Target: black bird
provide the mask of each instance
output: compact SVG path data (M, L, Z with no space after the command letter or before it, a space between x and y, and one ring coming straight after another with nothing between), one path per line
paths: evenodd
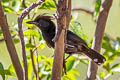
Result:
M105 62L106 60L103 56L96 51L88 47L84 40L79 37L75 34L69 30L67 30L67 44L65 46L65 53L68 53L69 55L77 53L83 53L85 54L97 64L99 65ZM54 42L52 41L55 36L56 27L55 26L54 22L52 21L50 16L39 16L41 15L37 16L33 21L29 21L26 23L31 24L33 24L37 26L41 30L43 37L46 42L49 48L50 47L54 48Z

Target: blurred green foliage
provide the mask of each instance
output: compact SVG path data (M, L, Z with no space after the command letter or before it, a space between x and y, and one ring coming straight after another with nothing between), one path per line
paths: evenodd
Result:
M105 78L108 74L112 74L110 76L114 75L114 73L120 73L120 63L112 64L116 59L118 56L119 58L120 48L120 39L119 37L115 39L116 40L111 39L111 37L107 35L104 36L102 47L103 51L102 55L103 54L107 60L104 64L102 68L106 71L104 72L100 72L99 75L100 78L105 80ZM33 51L38 49L42 50L44 49L46 44L39 30L33 25L27 24L26 21L32 20L30 19L25 19L23 23L24 25L24 35L26 47L26 50L33 50ZM46 80L50 80L52 68L53 59L52 57L48 57L48 58L44 56L37 55L37 57L34 53L34 61L36 66L39 62L38 68L39 76L41 80L45 79ZM76 68L76 67L79 63L83 63L88 65L89 61L85 59L79 59L79 55L74 55L76 56L71 56L67 61L66 65L67 75L64 75L64 69L63 72L62 79L65 80L77 80L76 76L80 76L80 74ZM20 15L22 11L24 8L22 4L21 5L21 0L2 0L2 2L3 8L6 13L13 13L19 15ZM89 45L91 45L91 43L88 43L88 39L86 35L84 33L83 35L82 27L80 23L74 20L72 20L70 24L70 30L71 30L79 36L83 38L87 43ZM0 75L1 75L3 80L8 80L6 79L10 76L17 77L15 73L15 71L13 65L11 64L8 69L4 69L4 67L0 61ZM54 2L51 0L46 0L43 4L34 10L33 10L31 15L34 19L34 16L36 16L35 11L40 11L41 9L45 9L53 11L53 10L57 10L56 9ZM36 79L34 74L33 71L32 63L31 59L30 54L27 55L28 69L29 73L28 76L29 80L34 80ZM10 29L12 35L16 35L13 38L15 44L20 43L19 37L18 34L18 28L16 25L18 24L16 24ZM101 5L101 0L97 0L95 4L95 17L99 14L99 10ZM32 3L29 1L27 1L25 2L26 6L28 6ZM0 30L0 37L3 37L1 29ZM21 60L21 65L23 65L23 63ZM37 37L37 42L36 40ZM31 42L29 41L32 40ZM92 43L92 40L91 41Z

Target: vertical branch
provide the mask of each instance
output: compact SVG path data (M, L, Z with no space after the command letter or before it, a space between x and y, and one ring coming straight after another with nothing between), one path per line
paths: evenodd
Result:
M22 50L23 59L24 67L25 76L25 80L28 80L28 75L27 64L26 53L25 48L24 37L22 28L22 24L23 20L26 16L27 15L28 15L31 10L39 5L46 0L39 0L39 1L30 5L30 6L23 10L21 16L19 16L18 20L19 34L21 42Z
M71 6L72 8L71 4L71 0L67 0L67 6L66 10L67 8L66 12L67 11L66 16L67 20L66 18L67 21L66 22L66 26L68 29L70 21L72 16L71 15Z
M39 65L38 56L38 52L36 47L35 54L36 52L37 63L34 73L35 73L37 80L41 80L41 78L40 78L38 73L39 73L38 69L39 71ZM35 46L36 46L36 42L34 36L33 37L33 41ZM34 53L33 50L32 53ZM33 58L33 60L34 60L34 59Z
M57 16L56 15L57 21L57 27L56 31L57 29L56 33L56 37L59 38L54 41L56 41L55 44L54 59L53 64L52 75L51 80L61 80L62 72L63 65L64 51L64 46L65 38L64 40L65 36L66 24L66 2L67 4L66 0L58 0L58 5L55 1L55 0L54 1L55 3L57 8L56 12Z
M32 62L33 70L33 71L36 77L36 80L39 80L39 77L38 72L35 65L34 60L34 53L31 49L30 52ZM30 43L32 43L32 40L30 36L29 44Z
M0 24L3 34L6 44L8 51L12 61L13 65L15 69L16 75L17 73L18 80L24 80L23 73L23 71L18 57L17 52L15 48L15 46L10 33L7 21L7 19L3 11L3 9L1 4L1 0L0 1Z
M38 72L35 65L34 60L34 52L33 54L32 50L30 50L31 59L32 61L33 71L36 77L36 80L39 80L39 77ZM26 3L25 5L25 0L22 0L21 4L23 5L24 9L27 8ZM32 43L32 40L30 36L29 44L30 43ZM28 19L30 19L30 15L28 13ZM29 29L29 28L28 27L28 29Z
M102 4L100 12L98 19L96 28L95 37L93 41L92 48L97 51L100 52L101 47L102 45L102 41L104 33L106 23L109 11L111 6L112 6L112 1L114 0L102 0ZM98 66L92 61L91 60L88 68L88 74L86 80L95 80L96 78L96 77Z

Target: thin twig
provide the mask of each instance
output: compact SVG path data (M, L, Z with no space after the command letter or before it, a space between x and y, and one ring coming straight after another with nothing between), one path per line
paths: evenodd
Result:
M1 38L0 41L1 42L5 41L5 39L3 38ZM13 38L17 35L13 35L11 37Z
M26 15L28 15L30 11L39 5L46 0L39 0L39 1L30 5L30 6L23 10L21 16L19 16L18 20L19 34L21 42L22 50L23 59L24 65L25 79L26 80L28 80L28 75L27 64L26 53L25 48L24 37L22 27L23 18L24 19Z
M37 73L39 80L41 80L41 78L39 77L39 73L38 69L39 71L39 67L38 54L38 50L36 48L35 52L36 52L37 63L36 67L37 65L37 67L36 71L37 69ZM34 45L36 45L35 37L33 36Z
M72 11L82 11L87 13L93 16L94 12L93 10L89 10L84 8L72 8Z
M32 61L33 71L36 77L36 80L40 80L39 79L38 70L37 72L36 67L34 61L34 52L33 54L32 50L30 50L31 59ZM30 38L29 43L32 43L32 39L31 40Z
M25 3L25 0L22 0L21 4L22 4L24 8L28 8L27 7Z
M39 80L39 76L37 71L36 68L34 61L34 52L33 54L32 50L30 50L31 59L32 61L33 71L35 75L37 80ZM25 5L25 0L22 0L22 4L25 10L26 7L27 9L26 3ZM33 44L32 43L32 40L30 35L30 38L29 43ZM30 19L30 15L28 13L28 19ZM28 27L28 29L29 29L29 28Z

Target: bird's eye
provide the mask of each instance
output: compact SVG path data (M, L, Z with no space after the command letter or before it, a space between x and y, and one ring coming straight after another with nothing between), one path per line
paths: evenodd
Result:
M44 20L40 20L40 26L47 27L49 26L49 23L48 22Z

